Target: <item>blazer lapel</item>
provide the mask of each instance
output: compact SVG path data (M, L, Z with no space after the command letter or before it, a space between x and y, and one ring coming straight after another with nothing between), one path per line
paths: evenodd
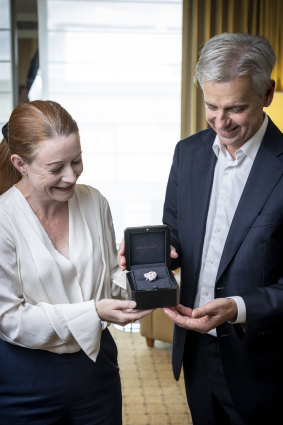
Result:
M193 169L193 175L196 176L195 183L192 187L193 204L193 212L194 223L193 234L194 252L193 250L195 270L199 268L201 259L203 243L205 233L207 216L209 205L212 186L214 175L214 171L217 158L212 148L215 137L215 133L213 131L209 131L203 138L204 144L199 146L201 148L196 150L195 155L193 155L194 161L192 165Z
M282 154L283 144L283 139L282 135L272 123L269 123L264 139L256 157L245 187L237 208L227 237L219 267L216 281L219 279L237 251L249 230L271 193L273 189L282 175L283 171L283 162L277 157Z

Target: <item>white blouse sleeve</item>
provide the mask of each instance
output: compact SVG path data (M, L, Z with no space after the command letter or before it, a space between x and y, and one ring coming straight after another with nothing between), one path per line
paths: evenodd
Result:
M75 340L87 355L94 361L95 361L99 352L102 327L102 324L96 312L94 301L92 300L79 303L53 305L46 303L39 303L39 305L45 312L58 336L61 334L62 330L66 327L72 335Z

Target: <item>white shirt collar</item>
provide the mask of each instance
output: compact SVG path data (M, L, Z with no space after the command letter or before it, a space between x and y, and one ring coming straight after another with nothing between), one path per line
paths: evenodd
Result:
M265 133L268 123L268 116L264 113L265 117L261 126L257 132L234 153L237 160L239 156L249 156L253 161L259 148ZM220 150L226 155L226 148L222 144L217 134L212 147L212 149L218 158Z

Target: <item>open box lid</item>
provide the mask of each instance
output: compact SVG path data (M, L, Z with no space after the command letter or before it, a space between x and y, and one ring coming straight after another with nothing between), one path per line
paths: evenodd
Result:
M126 228L124 232L125 242L126 269L131 271L131 267L146 264L164 263L169 267L171 262L170 257L170 231L167 225L159 225L155 226L150 226L132 227Z

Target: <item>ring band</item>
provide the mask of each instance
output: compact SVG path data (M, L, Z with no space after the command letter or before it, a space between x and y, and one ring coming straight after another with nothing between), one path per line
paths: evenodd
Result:
M151 271L149 272L144 274L145 279L149 281L153 281L156 280L157 276L157 273L155 271Z

